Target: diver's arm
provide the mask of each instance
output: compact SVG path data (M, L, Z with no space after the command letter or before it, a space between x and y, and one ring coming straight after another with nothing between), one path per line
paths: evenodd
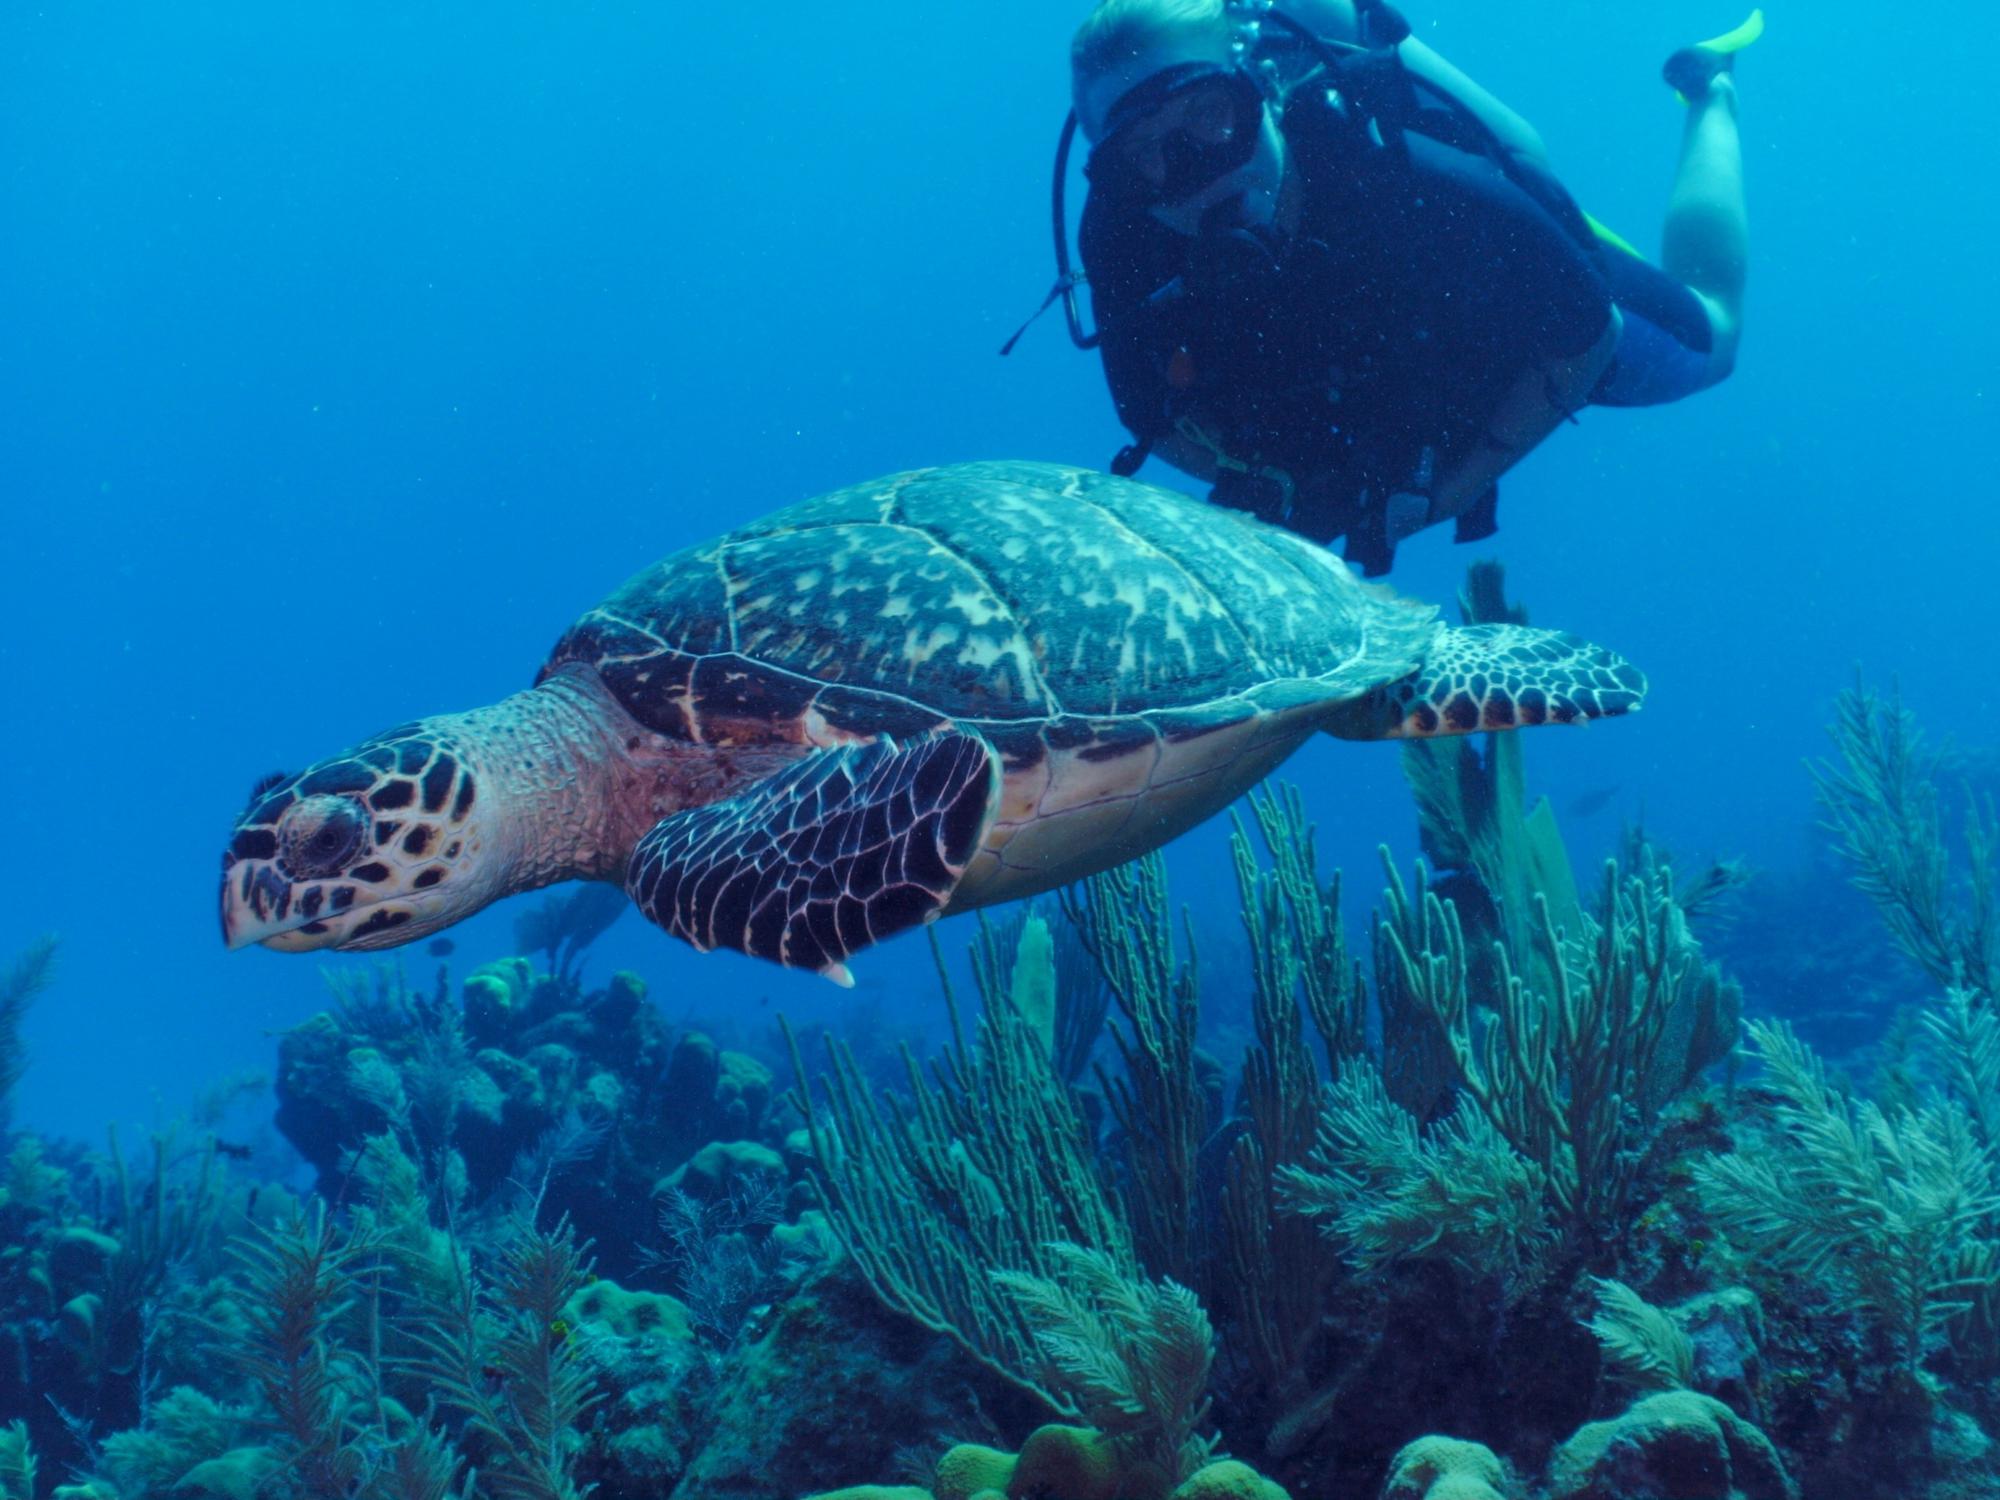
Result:
M1546 146L1533 125L1427 45L1412 36L1402 41L1398 50L1406 68L1426 83L1458 100L1490 130L1509 151L1545 168L1550 164Z
M1432 486L1430 521L1454 517L1472 506L1499 477L1535 447L1574 412L1584 407L1615 352L1622 321L1614 309L1599 340L1582 354L1549 366L1529 367L1506 393L1487 425L1486 431L1469 452L1449 461Z

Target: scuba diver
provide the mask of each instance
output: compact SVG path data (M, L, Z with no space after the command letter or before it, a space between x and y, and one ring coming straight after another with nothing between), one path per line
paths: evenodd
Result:
M1419 41L1385 0L1101 0L1073 41L1073 109L1058 146L1054 206L1059 297L1079 346L1099 348L1119 417L1134 437L1111 467L1130 475L1152 454L1213 485L1212 498L1322 541L1345 537L1344 554L1370 576L1388 571L1398 540L1449 519L1464 542L1495 530L1498 476L1586 405L1648 405L1678 400L1725 378L1736 356L1745 273L1746 225L1732 60L1762 29L1760 12L1732 33L1675 53L1664 71L1689 110L1658 268L1582 212L1551 173L1542 141L1526 122ZM1079 247L1084 271L1071 271L1063 197L1069 151L1079 129L1090 147ZM1074 292L1087 279L1097 329L1084 330Z

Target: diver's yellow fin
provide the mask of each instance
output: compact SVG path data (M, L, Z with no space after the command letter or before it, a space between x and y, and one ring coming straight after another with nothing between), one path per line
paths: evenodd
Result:
M1597 239L1621 251L1643 260L1644 256L1638 249L1622 236L1585 211L1584 217L1590 230Z
M1746 20L1728 32L1706 41L1696 44L1697 49L1726 55L1738 52L1755 42L1763 35L1765 23L1761 7L1752 11Z
M1762 37L1765 27L1763 11L1758 7L1738 26L1716 37L1675 51L1664 66L1663 76L1684 104L1705 94L1712 79L1719 73L1732 70L1735 55Z

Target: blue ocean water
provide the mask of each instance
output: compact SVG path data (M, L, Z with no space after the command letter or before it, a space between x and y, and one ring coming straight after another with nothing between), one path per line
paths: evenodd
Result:
M215 861L248 786L408 717L490 701L525 684L566 622L645 561L802 496L894 468L1003 455L1103 464L1122 440L1096 366L1046 320L1008 361L994 350L1048 286L1047 181L1078 3L882 10L806 5L21 4L0 11L0 784L7 798L3 952L50 928L67 937L60 986L32 1013L21 1122L94 1139L107 1119L171 1116L213 1074L270 1064L272 1035L320 1006L319 961L220 948ZM1832 696L1859 669L1950 734L1993 739L1996 292L1990 266L2000 152L1988 90L2000 54L1990 16L1962 3L1907 15L1823 0L1779 6L1741 73L1755 240L1750 320L1739 373L1723 388L1668 410L1586 413L1507 481L1496 550L1535 617L1615 644L1650 671L1655 693L1640 719L1533 739L1531 774L1559 802L1611 790L1583 844L1637 813L1672 848L1786 867L1813 844L1807 776ZM1643 246L1659 224L1680 116L1655 74L1668 49L1739 19L1690 0L1639 8L1440 0L1410 7L1420 33L1535 121L1584 204ZM897 1024L924 1024L936 1008L921 938L865 956L860 996L729 956L698 957L628 916L592 957L645 973L673 1016L834 1019L861 1003ZM1413 822L1392 749L1323 743L1293 761L1357 919L1376 885L1375 845L1413 854ZM1397 587L1448 601L1471 550L1432 534L1404 547ZM1175 852L1184 892L1221 907L1213 826ZM474 960L509 948L506 905L452 934Z

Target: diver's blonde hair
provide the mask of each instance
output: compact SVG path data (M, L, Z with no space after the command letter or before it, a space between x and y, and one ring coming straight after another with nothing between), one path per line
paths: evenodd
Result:
M1075 33L1072 45L1072 68L1078 80L1095 75L1135 54L1151 51L1180 37L1208 32L1225 48L1229 34L1224 0L1101 0Z
M1178 57L1185 60L1228 61L1231 29L1224 0L1101 0L1075 33L1071 51L1073 93L1089 135L1112 100L1100 99L1094 109L1087 104L1121 73L1129 87L1135 65L1143 67L1146 60Z

